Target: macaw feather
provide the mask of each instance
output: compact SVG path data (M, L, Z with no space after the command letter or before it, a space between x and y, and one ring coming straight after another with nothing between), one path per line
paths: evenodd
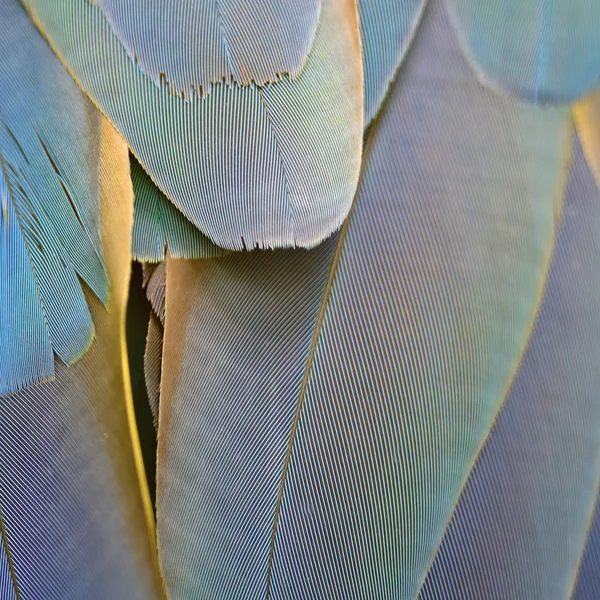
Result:
M128 55L100 8L85 0L61 0L51 3L41 0L27 0L30 14L68 69L124 137L145 171L182 213L217 245L229 249L314 246L338 229L349 211L358 180L362 147L363 121L362 73L358 19L355 0L324 0L313 46L301 74L294 80L286 78L267 86L215 85L207 99L194 94L188 99L176 97L163 85L157 86Z
M207 96L213 84L223 82L230 84L234 82L242 86L254 83L261 85L278 81L285 73L294 78L299 76L315 36L320 10L321 0L254 0L249 2L240 0L160 0L149 5L145 0L132 0L125 2L114 0L95 0L103 9L112 28L129 54L155 83L160 84L165 79L172 93L189 96L192 90Z
M0 394L7 394L54 377L54 354L66 365L77 361L91 344L94 328L82 287L82 280L104 304L108 299L108 282L103 262L100 238L98 177L101 116L73 81L30 21L18 0L6 0L0 7L0 232Z
M358 0L358 7L360 19L364 85L364 125L366 129L378 112L415 34L427 0Z
M540 0L536 1L504 0L446 0L451 11L454 24L467 53L484 81L527 100L543 103L569 103L580 98L597 85L600 79L600 3L595 0Z
M131 171L134 193L134 219L132 243L132 257L143 263L151 262L156 263L164 260L166 250L172 256L178 258L202 258L222 256L230 252L215 245L190 222L166 197L154 184L133 155L130 155Z
M90 350L77 364L68 368L56 361L54 380L0 399L0 461L3 466L0 478L0 507L6 548L17 598L61 598L160 600L163 596L153 540L153 518L141 462L134 420L125 345L125 312L131 263L130 254L133 202L127 146L108 121L102 120L99 141L99 183L101 230L111 294L106 307L87 289L85 293L96 327L96 340Z
M218 260L191 261L167 259L166 304L157 473L157 534L166 587L172 598L412 598L417 593L465 481L509 388L528 340L545 283L555 235L555 221L563 195L572 131L568 109L542 108L495 93L480 84L461 51L441 0L429 2L416 37L377 120L368 132L361 183L350 216L339 235L312 251L232 255Z
M600 482L600 405L597 398L600 385L600 355L598 351L600 301L600 193L576 139L555 246L544 294L528 346L503 407L468 479L420 595L421 600L443 598L571 598L584 548Z

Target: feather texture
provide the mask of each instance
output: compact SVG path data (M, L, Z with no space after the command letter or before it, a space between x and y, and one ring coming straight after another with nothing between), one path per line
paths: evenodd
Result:
M94 325L79 281L84 281L104 303L108 297L108 284L102 258L99 228L98 155L101 116L74 83L30 21L18 0L5 0L0 8L0 187L0 394L12 393L23 387L54 377L53 352L66 364L74 363L91 344Z
M360 21L363 62L364 92L364 124L366 128L377 114L390 87L392 81L406 53L414 35L427 0L359 0L358 5Z
M523 98L540 102L569 102L579 98L592 89L600 80L600 4L595 0L540 0L536 1L506 0L446 0L450 6L458 32L483 78Z
M338 229L349 211L359 175L363 125L362 76L358 20L354 0L324 0L313 47L301 75L294 82L287 78L263 88L217 85L205 100L193 95L188 101L171 95L165 86L156 86L137 66L114 35L101 9L85 0L62 0L51 4L43 0L27 0L30 13L70 71L119 130L150 177L183 214L217 245L232 249L284 246L313 246Z
M555 249L543 299L529 344L503 408L468 480L420 596L424 600L441 598L560 599L569 598L583 550L600 480L600 355L598 351L600 299L600 194L578 143L576 142Z
M108 598L160 599L162 595L155 554L148 528L152 525L152 510L141 487L139 445L135 439L124 339L124 318L129 276L133 197L130 180L127 146L106 120L100 128L100 191L103 241L111 294L106 310L90 292L86 294L96 325L97 339L88 353L70 369L56 362L56 380L0 399L0 502L6 542L18 591L17 600L24 598L104 600Z
M14 585L14 581L10 571L4 540L4 534L0 540L0 597L4 600L17 600L17 592Z
M600 572L597 565L600 564L600 493L596 501L596 505L593 517L590 523L589 532L587 539L587 543L580 563L576 581L571 596L571 600L595 600L600 586Z
M214 244L183 216L155 185L139 164L133 155L130 155L131 165L131 174L134 191L134 220L132 244L132 254L134 259L143 262L159 262L164 260L167 248L170 255L177 258L202 258L222 256L228 252Z
M240 0L160 0L149 5L143 0L134 0L125 3L117 0L97 0L123 45L153 81L159 84L164 77L173 93L189 95L192 89L203 94L209 93L212 84L223 81L246 86L252 82L262 85L276 81L285 73L295 77L299 75L314 39L320 12L320 0L254 0L249 2Z
M414 598L464 481L500 405L524 347L542 289L554 237L555 210L562 197L571 131L568 110L542 109L498 95L481 86L460 51L441 1L430 2L412 47L378 120L369 132L362 181L351 215L338 237L310 252L279 252L202 261L167 260L166 312L157 476L158 543L167 587L172 598Z

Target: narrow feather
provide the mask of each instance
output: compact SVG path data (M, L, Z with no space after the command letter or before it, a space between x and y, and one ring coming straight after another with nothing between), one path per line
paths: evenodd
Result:
M154 184L135 158L131 154L131 174L134 191L134 220L132 244L132 257L141 262L159 262L164 260L166 249L174 258L203 258L223 256L227 251L215 245L193 225L181 213Z
M162 372L162 360L164 331L161 323L155 314L151 314L148 326L144 359L144 374L146 389L155 428L158 429L158 421L160 401L160 392Z
M52 351L68 365L78 359L92 342L93 324L81 286L81 278L104 303L108 296L108 283L103 265L99 229L98 159L100 116L73 81L30 21L18 0L6 0L0 7L0 139L0 186L3 210L1 221L3 276L0 281L0 320L3 324L1 337L3 358L0 364L0 393L6 394L53 376Z
M4 540L5 535L2 521L0 516L0 527L3 533L0 542L0 597L4 600L18 600L18 590L15 585L15 581L13 577L9 563Z
M147 600L162 597L154 555L146 520L136 464L136 443L130 437L130 417L132 413L124 347L124 314L130 266L130 253L133 201L126 144L105 120L101 130L100 149L100 187L103 241L111 294L106 310L88 290L86 294L96 324L97 340L81 361L69 369L57 361L55 380L2 399L0 403L0 461L3 466L0 476L0 503L5 535L19 592L17 597L54 599L79 598L93 599L120 598Z
M363 62L364 92L364 124L366 129L379 110L386 94L415 34L423 10L427 0L358 0L358 6L360 21Z
M75 77L122 134L145 170L182 213L217 245L233 249L284 246L313 246L339 228L350 208L359 174L363 124L362 73L357 13L354 0L324 0L313 47L301 75L294 82L286 78L265 88L218 85L205 100L194 94L188 101L171 95L165 85L156 86L131 59L112 31L101 9L86 0L61 0L51 5L43 0L28 0L31 15Z
M555 249L543 299L527 350L503 408L469 478L421 593L421 599L452 598L484 598L561 599L569 597L583 549L600 479L600 353L598 349L600 299L600 194L577 141L575 147Z
M543 0L535 1L507 0L446 0L451 9L458 33L462 39L467 52L477 66L483 78L504 89L526 99L538 102L569 102L581 97L592 89L600 79L600 4L595 0Z
M285 73L295 77L299 75L314 39L320 12L321 0L160 0L149 6L144 0L135 0L125 3L114 0L96 0L105 12L112 27L128 52L155 83L160 84L164 78L173 93L189 95L192 90L207 95L213 83L224 81L229 84L247 85L252 82L262 85L276 81Z
M167 261L167 300L159 429L157 514L159 548L167 587L172 598L413 598L470 467L500 405L526 341L540 295L553 240L556 203L561 199L570 135L568 110L538 108L494 94L479 84L456 43L441 2L435 0L425 12L422 26L367 144L362 182L352 213L339 238L308 252L281 252L233 256L213 261Z

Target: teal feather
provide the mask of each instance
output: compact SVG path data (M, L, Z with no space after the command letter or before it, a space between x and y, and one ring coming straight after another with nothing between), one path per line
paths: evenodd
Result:
M130 155L131 165L131 174L134 191L134 220L132 246L132 257L141 262L159 262L164 260L166 250L172 256L178 258L205 258L222 256L230 252L215 245L182 215L155 185L132 154Z
M580 98L600 82L600 3L595 0L446 0L452 13L458 34L484 79L501 88L530 101L567 103Z
M300 76L293 81L286 77L267 87L215 85L206 99L193 94L188 100L172 95L167 88L152 81L131 58L111 29L102 9L86 0L62 0L51 4L43 0L27 0L32 17L77 80L124 137L140 163L163 192L189 220L219 246L234 249L285 246L314 246L339 228L348 213L358 180L362 144L363 122L361 58L356 6L353 0L324 0L312 50Z
M125 3L115 0L96 0L105 12L114 31L130 54L156 84L165 79L172 93L189 95L194 90L206 96L214 83L224 82L248 85L252 82L261 85L276 81L285 73L297 78L304 65L315 35L320 13L321 0L217 0L161 0L150 5L142 0L131 0Z
M74 83L30 21L18 0L6 0L0 8L0 113L0 186L3 210L0 232L2 238L0 292L2 299L0 314L0 394L6 394L53 376L53 351L66 365L75 362L89 347L93 334L93 325L80 280L84 281L104 303L108 298L108 283L103 263L99 229L99 201L98 178L100 115Z
M561 108L540 108L493 93L480 84L461 51L441 1L432 1L424 13L423 22L378 119L369 130L361 182L352 212L340 234L312 251L243 254L207 261L167 260L166 304L157 473L157 539L168 593L174 598L414 598L465 480L507 391L536 313L553 244L557 203L562 196L571 135L569 110Z

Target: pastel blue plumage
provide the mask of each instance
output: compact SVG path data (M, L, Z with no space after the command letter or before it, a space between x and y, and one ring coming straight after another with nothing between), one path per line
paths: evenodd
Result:
M0 305L0 394L6 394L53 376L53 352L65 363L71 364L84 353L92 341L93 325L80 281L84 281L104 303L108 297L108 284L103 264L99 230L99 204L98 175L100 115L69 76L40 35L17 0L6 0L0 7L0 157L1 230Z
M229 249L315 246L339 228L348 213L359 176L363 128L363 102L360 45L355 0L324 0L314 41L301 74L294 81L287 77L265 87L216 84L206 99L194 94L188 100L171 94L166 84L157 85L131 58L114 33L101 8L85 0L62 0L50 4L44 0L28 0L27 6L36 23L85 90L124 137L140 163L162 191L189 220L217 245Z
M575 139L572 161L551 264L536 322L510 391L465 486L420 595L421 600L477 598L563 599L572 598L600 483L600 350L598 346L600 335L600 222L600 192L586 163L579 142Z
M312 45L319 20L321 0L159 0L150 4L143 0L96 0L105 12L114 31L130 54L145 72L158 84L164 79L173 94L189 96L192 91L206 96L214 83L249 85L252 81L259 85L275 82L285 74L295 78L299 76Z
M463 43L483 79L494 85L526 99L537 102L571 102L590 92L600 81L600 3L595 0L446 0Z

